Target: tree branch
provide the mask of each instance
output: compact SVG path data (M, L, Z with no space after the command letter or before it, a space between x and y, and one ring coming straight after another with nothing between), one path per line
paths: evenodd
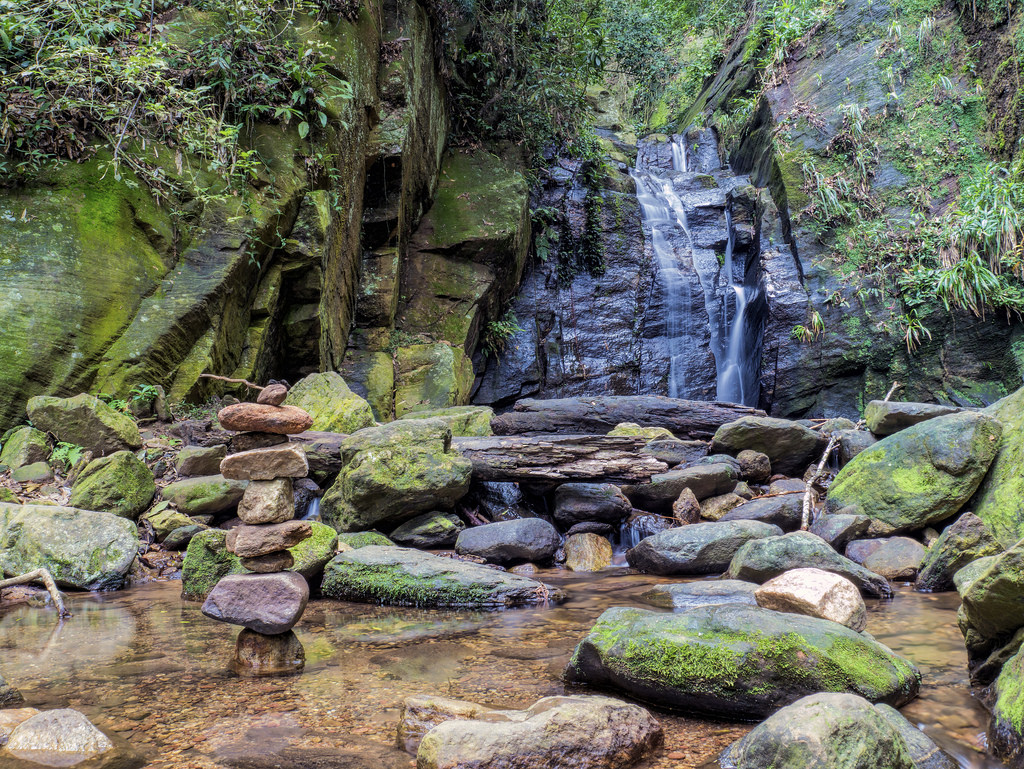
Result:
M205 378L232 383L243 384L250 388L259 391L263 391L264 387L252 383L244 379L231 378L204 373L199 376Z
M0 580L0 589L13 586L31 583L37 581L42 582L51 597L60 618L70 618L71 614L66 608L62 596L48 570L43 567L28 573L4 580Z

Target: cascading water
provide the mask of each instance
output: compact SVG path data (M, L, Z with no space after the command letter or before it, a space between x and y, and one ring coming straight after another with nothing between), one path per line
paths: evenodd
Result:
M747 285L744 269L738 281L735 274L733 259L735 244L735 231L732 224L731 210L727 207L725 211L728 238L724 261L724 270L735 299L736 305L731 325L726 314L728 303L723 302L723 326L728 327L725 354L718 367L717 400L752 405L756 403L757 360L749 354L750 346L749 342L750 330L747 326L747 309L753 299L757 298L758 284Z

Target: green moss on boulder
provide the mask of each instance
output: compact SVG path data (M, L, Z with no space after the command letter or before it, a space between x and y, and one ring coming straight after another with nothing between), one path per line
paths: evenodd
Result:
M133 520L148 507L156 492L155 478L151 470L130 451L120 451L90 462L77 477L72 488L70 505L84 509L108 512Z
M46 434L27 425L16 429L8 436L0 456L0 463L14 469L40 461L44 461L49 457L50 449Z
M92 395L83 393L70 398L61 398L46 396L38 396L30 399L27 408L29 418L38 429L54 434L59 441L78 445L98 455L104 455L127 449L139 449L142 445L142 439L136 424L130 417L115 410Z
M999 420L1004 425L998 446L998 452L988 472L971 501L972 510L988 527L1004 546L1010 546L1024 535L1024 474L1021 470L1024 466L1024 387L986 409L984 413Z
M395 377L395 416L399 418L411 412L462 405L467 402L471 393L474 377L471 361L462 349L441 343L412 345L399 348L396 354Z
M226 548L226 531L219 529L208 529L197 534L190 539L182 564L182 598L188 600L203 601L221 578L229 574L240 574L247 573L238 557L228 552Z
M220 475L190 478L172 483L162 489L161 497L175 505L179 511L187 515L197 515L222 512L238 505L248 482L227 479Z
M403 414L402 419L440 419L446 423L451 430L453 437L486 437L492 435L491 420L494 414L492 408L485 406L458 406L450 408L430 409Z
M308 412L313 418L312 430L334 432L348 434L375 424L373 412L368 402L350 390L343 378L334 371L308 375L289 390L285 404L299 407Z

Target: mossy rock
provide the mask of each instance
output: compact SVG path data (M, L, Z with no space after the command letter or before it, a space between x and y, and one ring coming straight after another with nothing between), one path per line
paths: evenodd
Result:
M197 515L222 512L237 506L244 492L247 482L227 479L220 475L190 478L172 483L162 489L161 497L175 505L179 511L187 515Z
M404 414L401 419L440 419L446 423L451 430L453 437L486 437L492 435L491 420L495 416L492 408L485 406L458 406L449 408L437 409L431 409Z
M350 390L343 378L334 371L312 374L302 379L289 390L285 404L302 408L314 418L311 430L348 434L375 424L373 412L368 402Z
M337 542L340 549L346 551L350 549L358 549L364 547L376 545L381 546L395 546L396 543L381 533L374 531L362 531L360 532L349 532L337 534Z
M172 508L164 507L164 509L142 515L142 520L149 522L153 529L157 542L161 541L174 530L184 526L188 526L198 522L194 519Z
M671 431L663 427L643 427L635 423L624 422L617 425L608 433L609 436L622 437L631 437L629 436L642 437L648 441L665 440L674 440L675 436Z
M311 536L289 549L295 561L289 570L300 573L311 583L317 581L327 563L333 558L337 551L338 535L333 528L317 521L311 521Z
M79 508L109 512L133 520L148 507L156 493L155 479L151 470L130 451L120 451L90 462L74 481L69 504Z
M61 398L46 396L38 396L30 399L27 408L28 416L35 427L55 435L58 441L78 445L98 455L104 455L127 449L139 449L142 445L142 439L136 424L130 417L115 410L92 395L83 393L70 398Z
M10 433L3 446L3 450L0 454L0 463L14 469L40 461L44 461L49 457L50 449L46 434L32 427L25 426L17 429Z
M917 696L922 675L913 664L872 639L829 620L776 612L738 603L699 607L675 615L630 608L608 608L576 649L566 672L567 681L623 691L629 696L661 706L728 718L764 718L780 707L815 692L848 692L899 707Z
M963 603L962 610L968 624L986 638L993 638L1013 632L1024 625L1024 539L1000 555L975 561L977 571L972 579L960 579L959 591Z
M398 348L396 355L395 376L395 416L399 418L411 412L431 410L466 404L471 393L474 377L471 361L462 349L439 343L412 345Z
M208 529L197 534L190 539L182 564L182 598L188 600L203 601L220 579L229 574L240 574L247 573L238 557L228 552L226 548L226 531L219 529Z
M973 513L964 513L959 519L944 530L937 540L928 548L915 585L918 590L929 591L951 590L954 586L953 575L970 563L980 558L999 554L1004 549L981 520Z
M1003 429L998 446L998 452L982 482L970 502L970 508L981 519L1004 546L1010 546L1024 536L1024 480L1024 421L1024 387L986 409L984 413L1001 421Z
M988 731L988 740L993 752L1016 766L1024 755L1024 648L1005 663L996 681L995 688L995 700L992 710L992 717Z

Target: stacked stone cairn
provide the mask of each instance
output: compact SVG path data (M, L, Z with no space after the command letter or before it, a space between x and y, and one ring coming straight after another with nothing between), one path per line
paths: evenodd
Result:
M305 652L292 629L301 617L309 598L309 587L302 575L288 570L294 563L289 549L311 536L310 522L295 519L293 479L306 477L310 468L301 445L288 442L287 436L309 430L313 418L302 409L281 405L287 394L287 387L274 383L262 390L256 403L238 403L222 409L217 416L223 429L238 431L234 445L244 445L248 449L226 456L220 464L221 475L229 479L249 481L236 513L243 523L228 532L227 549L238 557L248 573L227 575L218 582L202 606L203 613L212 619L244 627L237 639L232 667L238 674L255 676L297 673L304 668Z

